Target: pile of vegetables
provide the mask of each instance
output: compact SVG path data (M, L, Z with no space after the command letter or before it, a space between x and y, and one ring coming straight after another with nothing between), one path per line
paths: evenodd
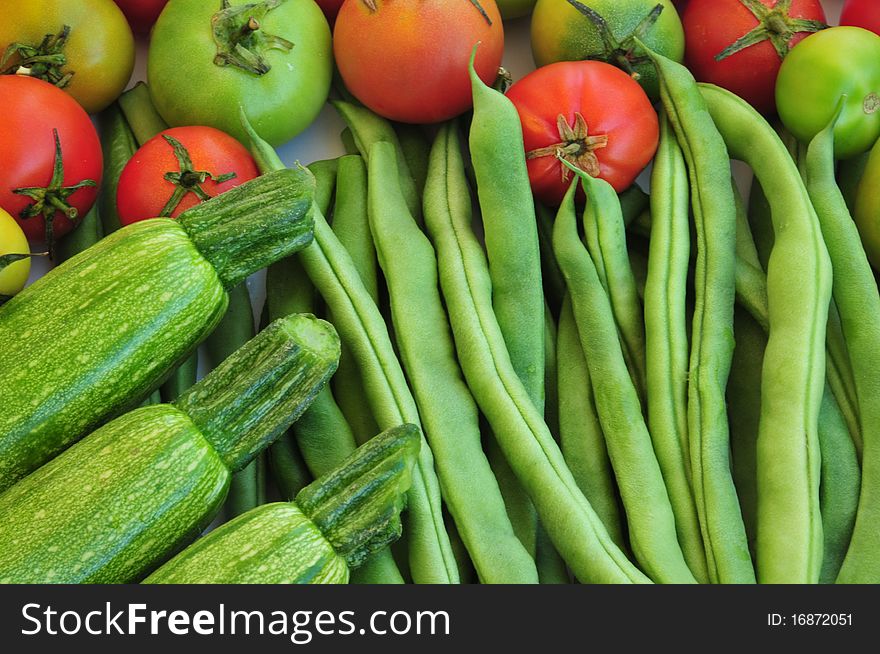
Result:
M880 583L880 383L880 186L880 3L846 0L839 26L831 26L820 0L460 0L432 3L413 0L172 0L152 2L86 0L0 8L0 95L9 107L0 128L0 429L0 583ZM345 126L335 143L344 156L287 166L275 149L308 129L322 111L334 112ZM505 20L529 21L535 70L515 81L502 67ZM146 80L129 87L138 39L146 45ZM52 269L28 286L33 257L48 257Z

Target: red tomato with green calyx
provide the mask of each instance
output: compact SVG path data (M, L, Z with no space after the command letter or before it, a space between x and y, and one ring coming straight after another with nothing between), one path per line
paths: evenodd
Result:
M571 171L560 162L561 157L589 174L607 181L619 192L629 187L655 154L659 137L658 117L649 99L639 84L619 68L597 61L557 62L537 69L512 86L507 95L517 109L522 124L529 176L535 196L547 204L559 205L571 181Z
M338 69L347 88L356 98L373 111L389 119L410 123L435 123L458 115L472 107L472 95L468 66L473 46L480 41L475 64L478 76L488 84L494 83L503 53L503 33L502 20L495 0L445 0L441 2L427 2L423 0L347 0L340 9L334 29L334 52Z
M185 210L258 176L257 166L246 148L231 136L211 127L194 126L167 129L146 142L133 156L121 173L117 191L117 205L121 223L125 225L155 217L176 217Z
M686 42L686 63L698 81L709 82L730 90L750 103L760 112L768 114L775 112L774 92L777 75L783 59L793 47L809 34L827 28L825 15L819 0L690 0L682 18Z
M77 219L84 217L94 204L102 175L103 158L99 138L89 117L73 97L51 84L29 76L0 75L0 100L4 107L4 118L0 125L0 207L13 216L30 241L45 242L52 252L56 240L74 229Z
M877 0L847 0L841 12L840 21L840 26L852 26L864 28L880 35L880 2Z

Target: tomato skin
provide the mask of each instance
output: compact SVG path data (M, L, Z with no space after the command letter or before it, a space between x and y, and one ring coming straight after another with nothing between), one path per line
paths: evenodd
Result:
M780 118L789 131L803 143L807 143L820 131L828 125L843 98L842 112L834 128L835 156L843 160L869 150L880 137L880 36L862 28L845 26L827 29L810 36L793 49L782 65L777 82L776 97Z
M10 43L39 44L47 34L57 34L65 24L71 27L71 31L63 51L68 63L60 70L64 73L74 72L69 84L64 90L76 99L89 114L103 109L119 96L131 77L135 59L134 38L125 17L113 0L28 0L0 3L0 53L5 52Z
M655 154L659 138L658 116L643 89L628 75L616 67L599 61L556 62L536 70L513 85L507 95L520 113L526 153L561 142L556 119L562 113L569 125L574 125L577 111L585 118L590 135L608 135L607 146L594 150L599 163L599 177L608 182L619 192L629 187ZM537 198L550 205L559 206L570 182L562 179L562 165L553 155L528 159L527 164L533 191Z
M538 0L531 20L531 46L534 60L539 67L556 61L575 61L589 59L604 59L605 42L599 31L589 19L583 15L566 0ZM620 41L632 33L659 3L663 8L655 23L644 34L642 41L654 51L678 62L684 59L684 35L680 18L669 0L587 0L584 4L598 13L605 19L614 37ZM659 99L659 82L655 68L650 61L632 64L633 70L639 74L639 82L653 100Z
M42 216L21 218L20 213L33 202L29 197L13 193L13 189L25 187L45 187L50 183L55 155L53 128L58 129L64 167L63 186L71 186L88 178L100 184L102 173L103 159L98 135L89 117L70 95L43 80L17 75L0 75L0 100L4 107L4 118L0 125L0 208L12 214L30 241L43 241L46 227ZM85 187L75 191L68 199L69 204L77 210L80 217L85 216L97 197L97 188ZM75 224L60 212L56 212L53 223L55 237L59 238L73 229Z
M117 205L121 222L124 226L141 220L158 217L175 190L175 185L162 177L168 172L178 172L180 167L174 154L174 148L162 135L168 135L180 142L190 155L194 170L205 171L217 176L232 172L236 173L235 178L219 183L209 179L199 186L210 196L214 197L258 176L259 172L255 162L246 148L232 137L222 131L209 127L192 126L167 129L151 139L138 149L121 173L117 191ZM170 215L175 218L184 211L201 202L196 195L189 191L181 200Z
M332 52L329 26L323 14L313 0L285 0L265 15L259 28L266 33L286 39L295 45L290 51L271 49L265 51L265 60L272 67L264 74L258 75L234 66L216 64L217 48L212 29L212 18L220 8L220 2L201 0L170 0L153 28L148 53L147 73L152 99L161 116L170 126L203 125L215 127L244 142L247 138L239 119L238 107L242 105L256 133L273 145L280 145L307 128L323 107L329 92L332 74ZM231 7L252 4L254 0L230 0Z
M0 209L0 257L7 254L26 254L30 252L26 237L14 219L7 212ZM30 259L28 258L13 263L0 270L0 296L13 296L24 288L30 273Z
M880 4L875 0L847 0L842 10L840 18L840 25L861 27L880 35Z
M480 42L474 68L482 80L490 84L494 82L503 52L504 40L502 22L495 0L480 0L491 22L491 26L470 1L424 2L420 0L376 0L376 11L372 11L363 0L348 0L341 8L334 30L334 51L338 68L347 87L355 97L376 113L393 120L410 123L435 123L459 115L472 106L472 94L468 71L468 62L475 43Z
M715 61L715 56L758 25L758 21L741 0L690 0L682 18L686 41L685 61L697 80L712 83L727 89L740 96L763 114L772 114L775 110L774 88L781 63L779 55L770 41L765 40L744 49L720 61ZM789 16L826 22L825 14L819 0L792 0ZM801 32L794 35L789 44L793 47L809 34ZM777 0L759 0L770 8L776 5Z
M134 32L147 34L157 19L168 0L114 0L125 15Z

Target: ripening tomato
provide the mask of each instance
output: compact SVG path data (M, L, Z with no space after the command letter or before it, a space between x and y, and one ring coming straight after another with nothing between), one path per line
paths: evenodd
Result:
M256 164L246 148L231 136L212 127L190 126L167 129L146 142L133 156L121 173L117 191L117 204L120 220L123 225L155 217L177 217L180 213L206 199L213 197L254 178L259 174Z
M148 33L150 29L157 19L168 0L114 0L126 17L133 31L140 33Z
M659 124L657 114L641 86L622 70L603 62L593 61L557 62L537 69L513 85L506 94L516 107L521 120L530 179L535 196L547 204L559 205L570 183L571 174L558 159L559 155L591 175L605 179L619 192L629 187L655 154L659 137Z
M5 299L16 294L24 288L30 272L30 259L26 258L8 263L3 262L3 257L7 255L21 255L30 253L26 237L14 219L7 212L0 209L0 304Z
M111 0L41 0L13 1L0 2L0 56L12 48L9 59L0 68L7 73L28 70L31 75L57 85L72 95L89 114L100 111L118 97L130 79L135 59L134 39L130 28L118 6Z
M464 112L472 106L472 94L468 71L468 64L474 45L480 42L474 66L480 78L490 84L494 82L503 52L503 32L502 21L495 0L427 2L420 0L347 0L339 11L334 31L334 51L338 68L346 86L358 100L375 112L389 119L410 123L432 123L446 120Z
M840 26L855 26L870 30L880 35L880 3L876 0L847 0L841 12L840 21Z
M792 0L786 3L775 0L690 0L682 19L686 42L686 63L698 81L709 82L730 90L746 100L760 112L768 114L775 112L774 90L779 69L783 59L793 47L808 35L826 27L825 14L819 0Z
M51 250L55 240L72 230L76 224L70 219L85 216L95 201L102 174L103 161L100 141L91 120L80 105L68 94L47 82L26 76L4 75L0 77L0 103L5 108L0 127L0 207L11 214L18 222L30 240L47 242Z

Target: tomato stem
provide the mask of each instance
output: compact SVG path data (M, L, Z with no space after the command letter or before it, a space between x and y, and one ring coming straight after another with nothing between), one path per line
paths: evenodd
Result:
M791 41L796 34L803 32L815 32L825 29L829 26L821 21L790 17L791 0L780 0L772 7L767 6L759 0L739 0L750 11L758 22L758 25L735 41L715 56L715 61L721 61L747 48L767 40L771 42L781 60L791 51Z
M589 59L605 61L622 69L637 81L640 77L639 73L635 70L635 66L650 61L645 54L636 55L637 40L643 40L648 32L655 24L664 9L662 4L655 5L652 9L640 22L633 31L622 39L618 39L613 33L604 17L593 9L576 0L567 0L573 7L593 24L603 42L604 52L590 56Z
M166 172L162 177L167 181L171 182L175 187L174 191L164 206L159 215L163 217L170 217L181 201L188 193L193 193L201 201L209 200L211 196L200 186L210 179L218 184L228 181L236 177L236 172L231 172L216 176L207 171L196 171L188 151L175 137L165 134L161 135L173 149L174 154L179 166L179 170Z
M288 0L263 0L259 2L232 7L229 0L221 0L221 9L213 15L211 20L213 36L217 47L214 63L219 66L234 66L255 75L264 75L270 70L271 66L265 58L265 51L273 49L289 52L295 44L279 36L266 33L262 28L262 22L266 14Z
M557 126L560 142L530 151L526 153L527 159L534 159L546 156L553 156L561 160L566 161L594 177L598 177L600 173L600 165L595 150L607 147L609 135L589 135L588 127L585 119L581 113L575 112L575 126L570 125L563 114L559 114L557 118ZM567 182L571 175L571 171L565 165L561 166L562 182Z
M6 49L0 61L0 67L6 67L0 70L0 74L20 74L39 78L63 89L68 86L74 74L74 71L61 71L67 64L67 59L64 50L72 28L68 25L63 25L60 31L56 34L46 34L40 44L36 45L18 42L11 43ZM14 57L18 57L11 65L6 66Z
M59 135L57 129L53 128L53 133L55 148L52 177L48 186L44 187L25 187L13 189L13 193L29 197L35 201L23 209L19 215L23 220L39 216L44 217L45 227L45 235L50 258L54 258L55 239L54 234L54 220L56 213L60 212L72 220L77 219L78 211L67 202L71 195L81 188L98 186L96 182L90 179L85 179L71 186L63 186L64 172L62 150Z

